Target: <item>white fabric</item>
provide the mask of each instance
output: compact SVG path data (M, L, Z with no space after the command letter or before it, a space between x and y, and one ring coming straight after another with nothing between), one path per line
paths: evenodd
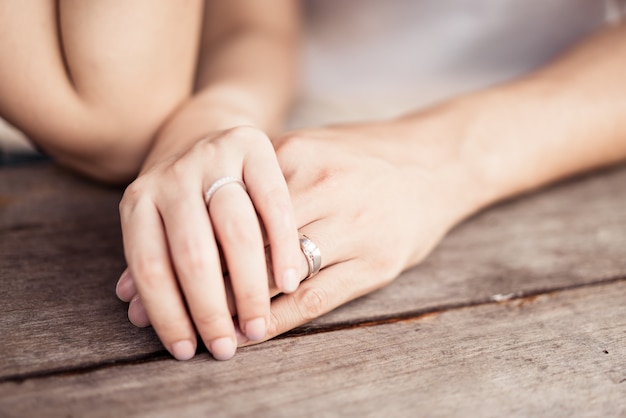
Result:
M305 0L306 28L302 58L304 76L301 89L304 100L297 108L292 123L292 127L394 116L466 91L477 89L517 77L544 64L601 26L606 22L609 3L602 0Z

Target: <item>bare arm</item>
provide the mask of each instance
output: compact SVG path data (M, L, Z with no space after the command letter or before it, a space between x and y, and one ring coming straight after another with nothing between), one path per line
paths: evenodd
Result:
M284 0L272 2L271 8L250 0L218 1L118 0L86 2L71 0L52 2L18 2L0 0L0 115L27 134L35 143L62 164L90 177L107 182L127 182L136 175L158 133L159 152L167 152L168 147L162 142L174 142L182 148L208 131L246 123L267 131L278 126L292 91L295 64L293 60L298 22L296 3ZM163 138L175 136L175 141Z
M138 177L127 189L120 205L125 252L128 269L119 282L118 295L128 301L130 276L141 300L132 298L128 313L137 325L152 324L165 346L176 358L187 359L193 356L196 346L196 329L215 358L228 359L235 353L238 332L254 340L265 338L269 318L270 296L263 231L269 244L277 288L285 292L293 291L298 287L300 266L303 261L287 186L268 135L279 128L293 92L298 14L293 1L259 2L255 0L215 1L206 2L205 18L195 91L161 127ZM207 202L203 197L220 179L239 179L234 185L221 188ZM227 271L233 297L229 299L223 271ZM132 312L146 312L139 320Z
M397 121L398 128L410 136L432 134L436 139L453 138L450 149L462 162L476 182L475 188L483 204L492 202L576 173L626 160L626 24L618 27L604 29L541 70L515 82L496 87L459 98L425 113L419 112Z
M146 163L148 167L154 162L171 153L186 149L199 138L213 131L240 126L252 126L272 135L280 128L293 94L296 80L296 51L299 26L299 15L296 2L285 0L273 2L271 8L261 2L246 0L227 2L213 0L206 3L204 24L195 90L193 96L174 114L157 135L154 146Z
M298 223L302 232L318 244L322 253L322 270L314 279L305 282L292 294L279 296L272 303L272 322L268 339L321 315L348 301L388 284L403 270L420 262L454 224L491 203L573 174L626 160L626 25L602 30L541 70L519 80L453 99L438 106L388 121L293 132L278 140L277 155L288 180ZM315 207L315 202L324 202L323 206ZM298 157L306 151L307 158Z

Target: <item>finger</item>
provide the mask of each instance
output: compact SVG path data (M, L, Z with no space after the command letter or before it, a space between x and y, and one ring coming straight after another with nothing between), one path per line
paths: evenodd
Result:
M306 173L302 173L297 170L294 175L287 178L288 187L295 221L298 228L317 220L326 219L333 216L337 211L336 199L334 198L335 190L326 186L324 182L330 182L331 180L324 177L323 173L313 173L320 178L316 181L323 183L321 185L314 183ZM329 201L329 198L333 198L333 202Z
M142 304L157 334L168 351L177 359L184 360L194 356L196 348L196 338L194 328L188 315L170 263L162 223L154 204L145 198L131 204L126 204L122 200L121 213L124 246L130 273L134 279L134 283L142 299Z
M328 242L321 237L326 236L331 236L332 230L336 231L337 223L330 223L327 221L313 223L302 228L302 232L320 247L323 255L321 269L341 261L346 261L348 257L340 256L339 250L343 245L335 240ZM124 301L130 301L137 293L135 288L133 279L127 268L122 274L118 282L116 290L119 298ZM281 290L276 287L273 276L272 262L269 247L265 247L265 253L268 277L269 295L273 297L281 293ZM228 274L224 276L227 299L229 311L233 316L236 315L236 310L233 291L230 282ZM304 280L308 273L308 262L301 250L298 265L298 281ZM224 253L220 252L220 265L226 266L226 260L222 258ZM347 248L345 241L342 248ZM330 226L324 228L324 223Z
M121 301L129 302L138 294L134 284L134 280L127 269L125 269L117 283L116 288L116 294ZM268 279L268 283L270 298L282 293L277 287L274 282L271 256L269 247L265 247L265 251ZM229 311L233 317L237 313L235 304L234 295L227 273L224 277L227 300ZM298 269L298 280L300 281L307 275L308 269L308 264L305 256L302 254ZM226 266L226 260L221 257L220 264Z
M209 213L217 239L220 243L228 269L229 278L234 294L240 328L249 339L258 340L265 336L267 323L269 315L269 293L265 254L261 233L254 206L245 190L234 182L230 187L223 187L214 194L209 203Z
M306 323L326 313L347 302L374 290L367 280L362 280L363 272L359 273L359 261L350 261L331 266L323 270L315 277L302 283L296 292L289 294L284 294L274 299L271 306L271 320L265 341ZM252 341L239 343L243 346L257 343Z
M349 255L346 250L354 247L351 243L348 236L339 237L334 239L327 238L337 236L336 232L343 226L341 221L330 219L323 219L325 220L316 221L304 226L300 229L300 233L307 236L320 250L321 254L321 269L349 259ZM304 250L300 249L299 253L298 274L298 280L301 281L308 278L309 266L307 258L304 253ZM270 287L270 295L273 297L280 293L280 290L272 286L274 280L272 276L271 262L268 262L268 271ZM266 256L269 261L271 255L266 249Z
M339 219L335 218L326 218L303 226L299 229L300 233L305 236L318 247L321 253L321 270L339 263L350 260L351 252L355 247L352 241L352 236L348 234L337 234L337 231L345 230L345 223ZM303 280L307 277L309 267L307 259L301 250L300 278Z
M227 305L225 288L219 259L218 250L208 213L202 197L200 185L189 184L171 191L166 200L161 203L161 213L167 234L171 256L178 279L186 300L188 308L196 328L212 355L219 360L226 360L234 356L236 349L236 339L234 325Z
M266 152L250 153L246 158L244 169L244 179L248 188L248 192L256 210L262 221L263 227L266 234L272 256L272 268L275 283L282 292L294 292L298 285L298 267L300 258L297 229L288 189L284 178L277 161L271 145L268 141Z
M146 327L150 325L150 320L144 306L138 294L129 302L128 313L128 317L131 323L138 327Z
M134 284L134 280L127 269L125 269L120 278L116 287L116 294L122 301L129 302L138 294ZM236 308L234 300L234 296L228 275L224 276L226 294L229 311L232 317L236 315ZM273 297L281 292L273 285L273 281L270 277L269 281L270 297ZM225 259L223 262L220 258L220 264L225 265Z
M121 275L117 283L116 288L116 294L121 301L128 302L136 296L137 292L133 279L127 267Z
M122 274L118 282L116 289L116 293L121 300L128 302L137 294L133 279L127 268ZM320 242L322 236L329 236L330 230L336 230L334 225L324 229L323 223L316 222L302 229L303 232L316 243ZM332 249L338 245L329 245L332 243L320 243L318 246L325 249L321 252L326 255L322 259L322 268L323 268L341 261L345 261L345 257L337 257L338 251ZM268 275L269 296L273 297L281 293L281 290L277 288L274 282L271 256L269 247L266 247L265 252ZM234 296L228 275L224 278L229 311L232 316L236 315L236 310ZM298 268L298 281L304 280L308 272L308 264L305 256L300 251L300 258ZM220 264L225 265L226 261L221 259Z

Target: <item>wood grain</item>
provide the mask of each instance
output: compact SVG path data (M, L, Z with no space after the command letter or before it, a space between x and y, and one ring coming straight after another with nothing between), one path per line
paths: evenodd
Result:
M523 299L454 310L411 320L370 327L361 327L273 341L243 350L231 362L215 362L205 354L187 363L168 359L132 365L105 367L98 370L0 384L0 415L8 417L37 416L42 410L50 417L81 416L152 416L156 417L235 416L494 416L528 416L575 417L626 416L626 280Z
M124 266L117 206L121 190L97 187L46 164L0 170L0 351L3 355L0 361L0 375L27 373L47 369L60 369L103 361L110 361L148 351L157 351L161 349L160 343L151 330L137 329L127 321L124 304L117 300L114 293L115 283Z
M0 364L0 378L92 366L105 362L126 361L164 352L151 329L136 329L126 320L126 306L115 298L113 289L124 264L117 208L121 190L102 188L76 178L47 164L0 169L0 352L4 354ZM626 166L582 178L500 205L481 214L458 227L423 264L405 273L391 286L347 305L297 331L304 333L364 322L411 316L423 312L482 303L497 295L525 295L626 276L626 210Z

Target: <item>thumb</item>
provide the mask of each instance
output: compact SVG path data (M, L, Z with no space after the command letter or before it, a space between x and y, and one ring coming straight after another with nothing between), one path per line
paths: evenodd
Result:
M323 269L314 277L301 283L299 287L294 293L281 295L273 300L270 309L270 320L266 337L260 341L241 341L240 346L246 346L268 340L306 323L327 313L339 306L367 293L374 289L367 285L367 280L363 280L356 272L356 261L354 260L333 265Z

